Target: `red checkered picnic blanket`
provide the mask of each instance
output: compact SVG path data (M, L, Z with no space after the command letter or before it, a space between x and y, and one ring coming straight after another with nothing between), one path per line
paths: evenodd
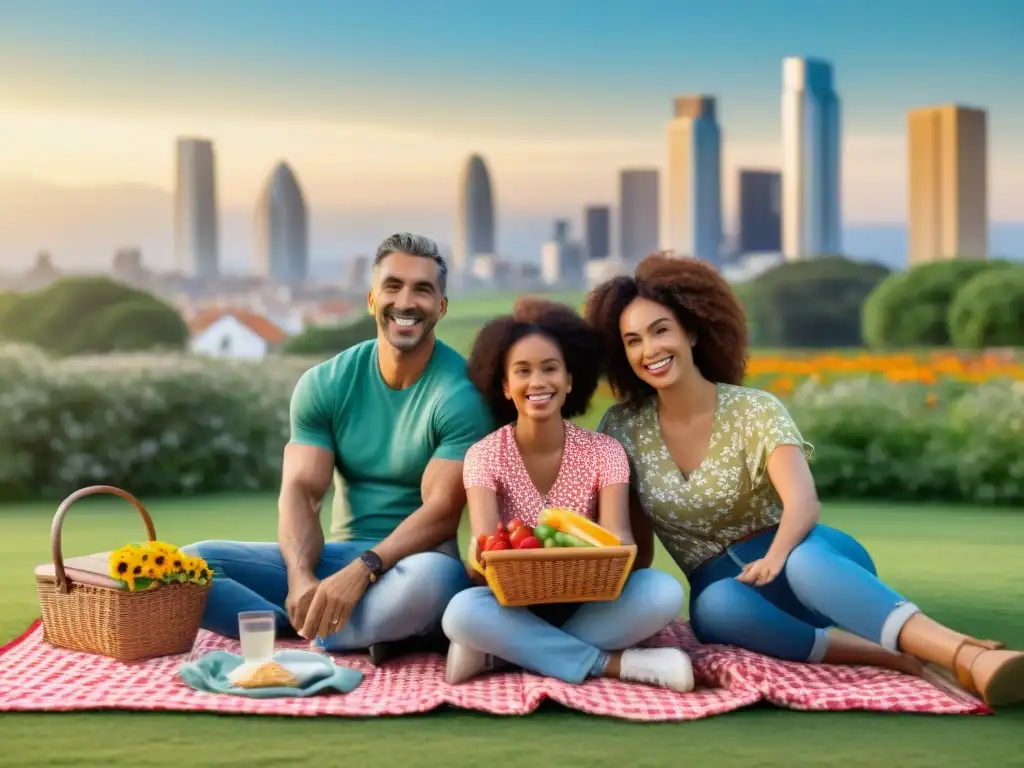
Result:
M202 630L190 655L125 664L100 656L54 648L46 643L38 621L20 637L0 650L0 711L57 711L107 709L166 711L203 711L300 716L370 716L421 713L446 705L500 715L526 715L547 699L586 713L638 721L681 721L708 717L765 701L795 710L864 710L942 714L986 714L992 711L971 696L949 693L916 678L873 668L802 664L779 661L735 648L699 644L686 624L678 621L647 644L679 646L692 655L699 689L688 694L607 679L592 679L579 686L519 671L484 676L455 687L444 682L444 659L436 654L418 654L396 659L376 669L364 655L339 656L339 662L361 670L367 677L349 694L285 699L255 699L197 692L186 686L175 674L182 661L215 649L238 650L236 642Z

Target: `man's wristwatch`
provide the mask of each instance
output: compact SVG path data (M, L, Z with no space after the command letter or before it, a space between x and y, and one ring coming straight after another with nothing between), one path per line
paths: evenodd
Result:
M376 582L382 574L384 569L384 565L382 560L379 555L371 550L368 550L360 555L360 560L368 570L371 583Z

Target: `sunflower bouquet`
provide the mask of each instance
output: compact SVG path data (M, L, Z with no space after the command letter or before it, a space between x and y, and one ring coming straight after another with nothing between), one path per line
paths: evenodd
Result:
M175 546L160 541L150 541L143 544L129 544L111 553L109 559L109 575L120 582L129 591L141 591L158 588L163 585L190 583L203 586L211 582L213 575L204 558L185 555Z

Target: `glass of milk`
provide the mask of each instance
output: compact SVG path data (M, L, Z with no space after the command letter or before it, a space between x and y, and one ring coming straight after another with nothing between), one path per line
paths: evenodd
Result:
M274 655L276 636L276 614L272 611L250 611L238 613L241 654L246 663L258 663L270 660Z

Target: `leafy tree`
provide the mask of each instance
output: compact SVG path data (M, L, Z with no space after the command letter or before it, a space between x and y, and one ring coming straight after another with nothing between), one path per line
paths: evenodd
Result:
M282 350L285 354L307 356L319 356L328 357L339 353L359 343L377 336L376 318L367 314L360 314L356 319L344 324L329 326L311 326L286 341Z
M966 282L956 293L949 307L948 320L951 341L957 348L976 349L991 347L1024 347L1024 266L1016 265L1000 269L992 269L979 273Z
M749 316L753 344L764 347L841 347L861 345L861 311L865 299L890 272L883 265L852 260L841 256L824 256L818 258L782 263L749 282L743 292L745 306Z
M9 340L32 344L59 355L67 355L102 352L124 348L140 349L155 346L183 347L187 338L187 332L179 314L172 306L153 296L103 277L65 277L40 290L23 294L0 313L0 334ZM125 322L120 325L112 321L109 312L122 305L133 305L120 316Z
M180 315L171 307L163 303L146 299L135 298L106 307L94 316L87 325L94 340L94 347L106 347L95 351L138 351L157 348L182 349L189 339L189 329Z
M997 268L1004 268L1011 263L1000 260L969 259L955 259L921 264L904 272L891 274L868 298L865 304L863 318L863 336L868 345L875 348L896 348L946 346L951 343L948 321L949 308L955 294L965 283L978 274Z

